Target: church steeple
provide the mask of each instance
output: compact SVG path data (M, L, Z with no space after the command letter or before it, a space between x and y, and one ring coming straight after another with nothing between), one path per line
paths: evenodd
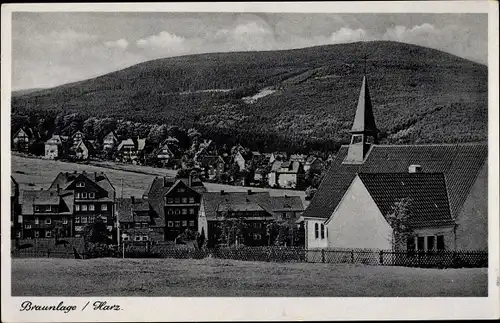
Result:
M360 91L355 117L350 133L352 134L347 157L345 162L358 163L362 163L364 160L366 155L372 143L377 143L378 130L377 130L373 113L372 104L369 92L368 83L366 75L366 57L365 59L365 74L363 77L362 85Z

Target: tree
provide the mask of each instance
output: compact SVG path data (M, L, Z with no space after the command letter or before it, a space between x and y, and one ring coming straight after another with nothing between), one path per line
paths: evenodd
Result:
M409 216L413 201L409 198L403 198L393 204L392 210L386 217L393 230L391 238L391 242L394 250L400 250L404 248L408 239L414 236L413 230L409 225Z
M94 222L85 226L84 231L84 238L86 242L95 243L102 243L106 244L108 242L110 233L107 228L103 221L98 217L97 217Z

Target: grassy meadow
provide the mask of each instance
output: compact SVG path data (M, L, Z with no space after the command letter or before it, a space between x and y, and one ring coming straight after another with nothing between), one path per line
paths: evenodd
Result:
M429 269L356 265L340 265L309 263L280 263L252 262L206 258L202 260L185 259L120 259L103 258L88 260L60 259L12 259L12 296L119 296L228 297L305 297L309 296L330 297L412 297L487 296L487 269Z

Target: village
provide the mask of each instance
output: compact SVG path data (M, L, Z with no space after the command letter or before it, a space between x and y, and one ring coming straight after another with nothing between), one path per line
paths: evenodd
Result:
M96 227L106 228L100 234L102 242L115 245L129 241L167 242L174 245L194 241L193 246L199 248L242 246L300 246L306 250L327 250L332 248L403 251L487 251L487 144L381 145L377 144L378 131L375 121L376 109L372 104L366 74L362 81L351 133L351 141L325 162L316 156L294 155L249 151L240 146L232 147L228 153L218 149L214 142L194 136L191 148L181 156L176 137L168 136L150 154L163 166L177 168L177 177L156 177L141 196L119 197L105 173L60 172L47 189L20 191L15 176L11 176L11 210L12 238L26 240L39 238L58 239L97 234ZM112 130L99 144L90 140L80 130L68 137L54 134L46 141L44 159L66 158L75 161L87 160L97 155L95 146L102 147L102 153L122 163L145 164L146 139L129 138L120 140ZM224 190L207 192L205 181L219 181L236 185L249 185L298 189L308 187L308 199L313 198L306 209L299 196L271 196L268 191L233 192ZM37 136L30 130L21 128L13 136L12 147L18 151L28 151ZM307 255L307 260L325 262L324 251L319 254L315 251Z

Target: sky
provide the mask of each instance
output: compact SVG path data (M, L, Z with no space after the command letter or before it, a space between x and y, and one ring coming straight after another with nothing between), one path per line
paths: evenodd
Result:
M142 62L159 58L200 53L238 51L287 49L370 40L391 40L430 47L481 63L487 64L487 14L371 14L255 13L174 13L156 12L134 13L76 12L14 12L12 16L12 89L46 88L98 76Z

